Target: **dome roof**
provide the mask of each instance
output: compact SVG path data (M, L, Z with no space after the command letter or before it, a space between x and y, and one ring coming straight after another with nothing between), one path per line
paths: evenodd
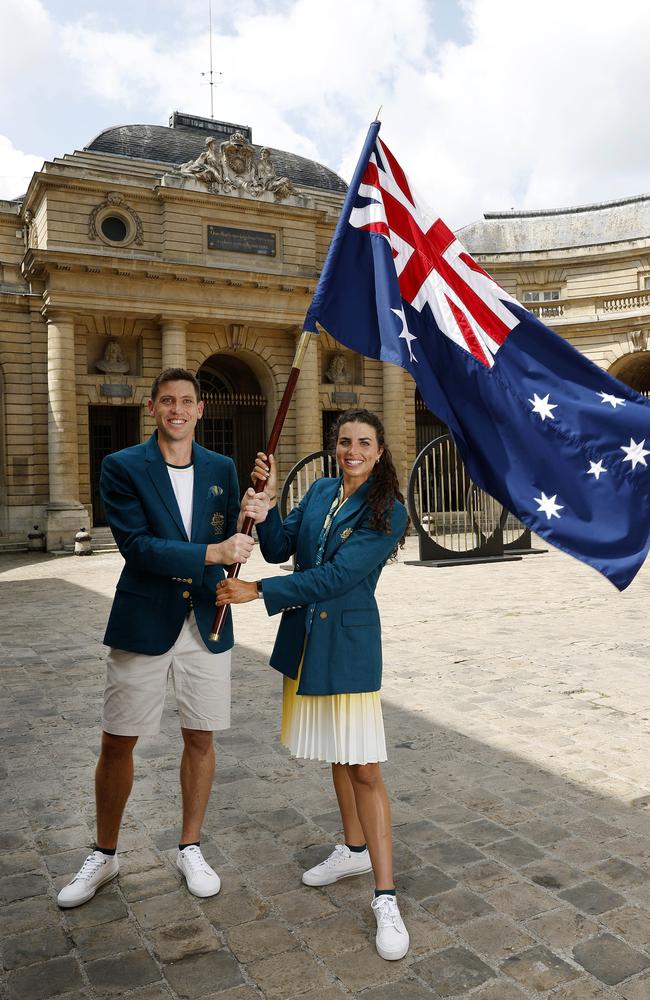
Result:
M534 252L596 245L650 238L650 194L617 200L568 208L532 211L510 211L485 213L484 218L457 231L458 238L471 252L485 254Z
M206 138L215 137L220 140L227 139L236 131L240 131L251 141L250 129L229 123L182 116L182 121L204 123L194 127L190 124L179 124L179 112L172 116L172 127L157 125L134 124L111 127L102 131L86 146L86 150L176 165L194 159L204 150ZM344 193L348 186L338 175L318 162L291 153L267 147L270 152L277 176L287 176L297 186ZM254 146L257 153L264 147Z

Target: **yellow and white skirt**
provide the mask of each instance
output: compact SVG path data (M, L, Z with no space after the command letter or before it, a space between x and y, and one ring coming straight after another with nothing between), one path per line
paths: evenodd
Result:
M296 680L284 675L281 742L295 757L341 764L362 764L386 761L387 757L380 692L349 693L330 695L302 695L297 694L302 666L301 660Z

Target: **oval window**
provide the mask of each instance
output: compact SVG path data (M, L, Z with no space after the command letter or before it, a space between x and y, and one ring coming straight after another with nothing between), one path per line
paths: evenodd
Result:
M123 219L118 216L112 215L103 219L101 223L101 230L106 239L116 242L122 242L126 239L128 232L127 226Z

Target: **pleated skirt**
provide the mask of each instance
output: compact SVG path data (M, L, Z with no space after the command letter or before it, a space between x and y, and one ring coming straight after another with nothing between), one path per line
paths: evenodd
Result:
M380 692L351 693L332 695L301 695L297 693L302 665L301 661L297 679L284 676L281 742L295 757L339 764L362 764L386 761L387 757Z

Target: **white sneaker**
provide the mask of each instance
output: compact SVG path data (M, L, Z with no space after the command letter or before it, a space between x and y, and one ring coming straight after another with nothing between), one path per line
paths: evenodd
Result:
M177 858L177 866L184 876L186 880L188 890L194 895L200 897L209 897L215 895L220 891L221 883L219 876L208 864L202 854L200 847L191 844L183 850L179 850Z
M71 908L83 904L92 898L99 887L116 877L119 872L119 864L117 856L110 856L96 850L87 857L83 865L72 881L60 890L57 899L58 905L63 908Z
M371 906L374 912L377 923L376 949L380 957L388 961L401 959L408 953L410 938L400 914L395 896L381 895L372 900Z
M331 855L322 862L302 874L302 883L311 886L322 886L330 884L347 877L370 872L372 867L367 847L363 852L351 852L347 846L338 844Z

